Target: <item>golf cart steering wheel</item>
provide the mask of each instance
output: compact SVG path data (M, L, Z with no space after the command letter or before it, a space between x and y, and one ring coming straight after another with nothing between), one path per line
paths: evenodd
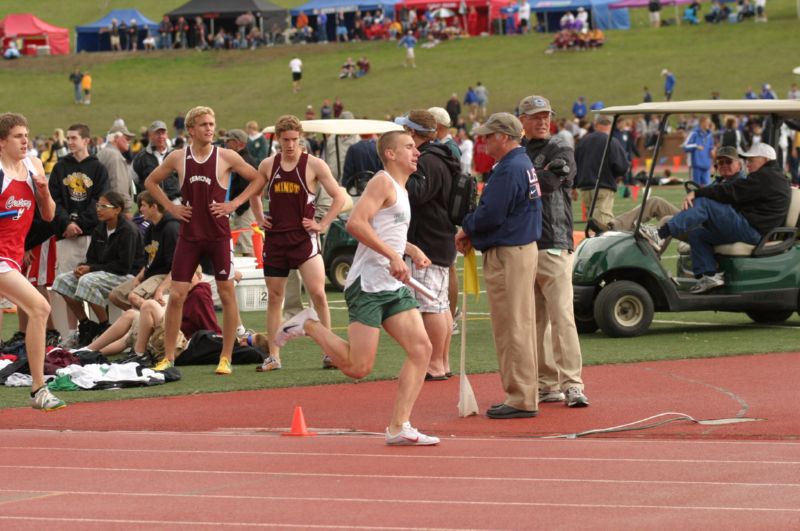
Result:
M702 187L695 182L693 181L688 181L684 183L684 187L687 194L695 191L701 188Z

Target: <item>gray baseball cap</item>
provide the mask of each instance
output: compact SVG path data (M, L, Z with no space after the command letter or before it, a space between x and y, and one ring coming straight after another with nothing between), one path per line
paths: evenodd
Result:
M149 133L150 132L155 132L160 130L164 130L167 131L168 129L165 123L166 122L164 122L160 120L156 120L151 123L148 128Z
M118 125L111 128L108 133L109 135L119 133L129 138L133 138L137 136L130 132L125 125Z
M523 126L517 117L509 113L502 112L492 114L484 124L476 128L472 131L474 135L488 135L494 133L501 133L517 139L521 138L523 131Z
M546 111L554 114L548 99L537 95L531 95L521 100L518 106L518 108L520 115L524 114L531 115Z
M727 158L731 160L739 160L739 154L736 148L732 146L722 146L717 149L715 159L723 158Z

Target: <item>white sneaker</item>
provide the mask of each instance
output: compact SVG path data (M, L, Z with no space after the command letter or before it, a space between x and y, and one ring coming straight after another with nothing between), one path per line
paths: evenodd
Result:
M411 426L410 422L403 423L402 429L397 435L391 435L388 428L386 430L385 437L387 445L405 446L408 445L419 445L423 446L428 445L435 445L439 443L440 439L436 437L423 434Z
M305 336L304 325L308 320L319 321L319 317L314 309L310 307L305 309L293 317L283 323L280 327L275 339L276 346L283 347L289 339Z
M585 407L589 406L589 400L580 388L574 386L568 388L566 394L566 405L571 408L580 407Z
M565 394L558 390L553 390L551 391L540 391L538 401L541 403L546 403L561 402L565 400Z
M664 240L659 236L657 228L650 225L641 224L639 228L639 232L656 252L660 253L664 245Z
M41 410L46 412L65 407L66 405L63 401L56 397L51 393L46 385L44 385L38 390L37 390L33 397L30 398L31 406L35 409Z
M700 294L722 286L725 284L724 277L724 273L717 273L713 276L703 275L699 280L689 291L693 294Z

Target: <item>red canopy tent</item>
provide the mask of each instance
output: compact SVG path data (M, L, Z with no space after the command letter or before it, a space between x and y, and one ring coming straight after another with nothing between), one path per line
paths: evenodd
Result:
M492 33L490 24L492 20L506 17L500 13L500 9L506 7L510 4L510 0L401 0L395 5L395 9L398 13L403 8L417 10L419 15L428 10L436 10L443 8L452 10L460 20L462 27L465 26L470 35L478 35L484 32ZM458 13L465 3L468 13L463 15ZM472 8L475 8L475 12L471 14Z
M22 39L20 50L23 54L36 55L39 46L49 46L49 54L69 54L69 30L48 24L31 14L9 14L0 23L0 42L3 50L7 48L8 41Z

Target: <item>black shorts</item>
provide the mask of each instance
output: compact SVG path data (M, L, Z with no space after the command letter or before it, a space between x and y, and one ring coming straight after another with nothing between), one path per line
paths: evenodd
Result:
M294 72L293 71L292 76L293 81L297 81L301 80L302 76L302 72Z

